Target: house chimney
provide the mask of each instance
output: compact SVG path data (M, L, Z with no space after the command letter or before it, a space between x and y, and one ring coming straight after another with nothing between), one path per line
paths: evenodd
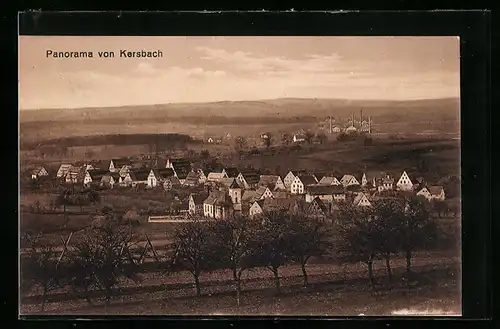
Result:
M363 120L363 112L361 108L360 113L360 126L362 124Z
M332 119L330 115L329 118L329 133L332 134Z
M369 128L368 126L369 132L370 135L371 133L371 116L369 116L369 120L368 122Z

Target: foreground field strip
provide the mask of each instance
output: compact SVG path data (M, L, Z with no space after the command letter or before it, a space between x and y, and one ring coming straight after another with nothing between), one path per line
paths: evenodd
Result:
M182 284L193 285L193 276L186 271L178 271L170 273L165 273L163 269L158 266L151 261L146 268L142 268L140 273L142 280L140 287L145 288L150 286L155 287L163 285L166 280L170 284ZM361 263L349 264L335 264L330 261L315 262L312 259L307 266L307 271L309 275L326 275L334 273L348 274L353 272L366 271L366 265ZM447 264L460 261L458 257L453 257L448 254L440 255L438 253L428 254L423 253L419 255L415 255L412 261L413 266L433 264ZM202 272L200 278L201 284L210 284L210 282L231 281L232 275L230 270L225 269L211 272ZM262 268L253 268L243 272L242 280L257 280L273 277L269 269ZM280 268L280 277L293 276L303 276L299 266L295 264L291 264ZM402 258L394 258L391 262L391 267L395 269L404 267L407 261ZM129 280L122 280L120 284L121 289L137 288L137 284ZM67 289L52 291L51 296L64 295L68 293ZM385 268L385 264L381 261L374 261L374 269L379 268ZM28 298L41 295L37 292L32 292L24 295L24 298Z
M120 287L115 293L121 296L140 293L149 293L161 290L172 292L187 289L193 290L194 285L192 276L186 272L163 273L159 272L153 272L151 273L141 274L143 281L137 284L130 281L122 281ZM328 265L324 264L318 265L312 264L307 266L310 282L314 281L313 277L322 278L321 280L343 280L347 278L352 278L354 274L359 277L366 277L366 267L359 264L353 264L349 266ZM200 280L200 284L201 288L216 287L222 285L233 286L234 284L229 270L222 270L209 273L202 273ZM268 281L274 285L273 277L270 271L264 268L257 268L243 273L242 282L245 287L254 284L259 284L264 281ZM302 275L300 266L294 265L290 265L280 269L281 284L286 285L287 280L293 279L302 280ZM48 302L53 302L78 299L83 298L78 294L66 289L64 290L55 291L48 295ZM416 260L412 263L414 268L433 265L438 266L443 266L457 263L456 259L443 258L439 259L428 259ZM40 299L40 293L31 293L33 294L23 296L21 300L23 304L29 304L38 303ZM392 264L393 271L395 272L404 268L404 260L400 260ZM374 270L384 272L386 267L381 263L375 265ZM100 296L103 294L95 290L90 292L91 297Z
M352 294L364 292L370 295L382 296L387 295L388 291L380 290L376 292L372 292L369 286L368 279L362 275L351 275L349 279L340 279L333 276L312 276L310 284L307 288L303 288L301 278L288 278L282 281L282 292L277 296L273 281L271 278L250 284L244 283L242 295L243 305L252 306L247 300L248 296L258 297L258 304L264 300L281 300L289 298L296 299L304 294L311 295L316 299L327 294L336 298L343 296L352 300ZM121 308L134 307L133 313L137 314L145 312L136 313L135 308L149 302L153 302L163 305L172 303L176 305L188 304L198 301L212 301L229 300L229 308L233 310L235 306L234 285L220 286L203 288L201 297L195 297L193 288L181 290L166 290L158 289L154 291L140 293L132 295L119 295L114 297L110 306ZM93 310L102 314L103 306L99 303L89 306L84 300L71 300L69 301L53 302L47 304L46 313L61 314L62 310L66 314L93 314L92 309L99 305L99 310ZM427 276L428 280L421 284L434 286L433 290L445 288L454 291L453 286L448 283L438 285L432 277L453 277L453 269L442 265L420 266L414 269L414 273ZM37 305L30 305L22 304L22 313L31 314L38 312ZM407 288L402 283L396 284L391 293L399 291L407 292ZM374 274L379 278L384 275L383 269L377 269ZM259 311L266 313L280 312L269 308ZM400 275L394 275L395 282L401 282ZM168 313L184 313L174 311L170 308L165 308ZM198 307L188 313L195 314L200 311ZM412 289L413 293L420 289L418 285ZM223 311L218 306L211 310ZM205 305L200 305L202 309ZM115 314L113 310L110 314Z

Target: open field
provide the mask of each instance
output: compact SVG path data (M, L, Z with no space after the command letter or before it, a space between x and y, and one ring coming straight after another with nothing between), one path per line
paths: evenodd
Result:
M20 112L20 137L22 143L37 142L53 138L110 134L173 133L182 133L200 137L205 136L221 136L226 133L234 135L257 136L264 131L270 130L275 133L288 132L295 132L299 129L316 129L329 116L343 120L350 117L353 112L357 118L362 109L364 116L372 116L374 132L406 134L417 133L438 134L459 133L459 101L455 99L446 99L411 101L361 101L326 99L276 99L274 100L206 103L202 104L172 104L92 109L52 109Z
M447 256L416 255L413 268L418 280L410 291L405 287L400 278L404 271L404 259L393 260L394 280L391 290L384 274L384 266L380 263L375 265L375 274L378 284L375 292L370 290L366 277L366 268L360 264L340 265L320 263L309 264L310 283L307 288L301 287L302 279L299 266L293 265L285 266L280 272L282 284L282 292L278 295L275 289L271 273L265 269L257 268L245 273L243 277L243 290L240 307L236 307L233 283L227 271L218 271L202 274L202 296L195 298L191 275L184 272L165 274L150 272L142 274L143 281L137 285L124 282L121 288L116 291L115 297L106 310L98 299L99 293L93 294L96 306L90 306L70 292L55 292L50 295L45 314L95 315L107 313L121 315L133 314L138 315L203 315L296 315L339 316L364 314L369 315L391 315L391 312L405 308L425 310L438 309L456 314L460 314L460 285L457 259ZM37 314L37 295L28 295L22 299L22 314Z
M233 148L229 145L197 144L188 148L198 151L206 148L212 156L217 156L228 165L251 165L257 168L265 168L273 171L279 166L285 175L288 169L306 168L312 171L339 171L342 175L347 172L359 174L364 170L371 171L385 171L406 169L411 171L423 160L429 169L439 175L455 175L459 174L460 152L460 141L447 138L417 138L398 140L374 137L373 146L365 146L362 140L343 142L332 140L322 145L304 145L298 148L281 146L277 147L274 154L261 153L254 156L248 156L243 159L233 154ZM131 146L119 146L115 149L110 146L92 146L93 152L92 158L88 159L85 154L75 154L69 157L57 156L43 159L34 157L27 151L21 153L21 168L22 172L37 164L43 164L51 170L56 171L60 163L85 159L90 160L95 159L108 160L114 157L138 155L147 149L146 145L142 148ZM111 148L114 152L108 152Z

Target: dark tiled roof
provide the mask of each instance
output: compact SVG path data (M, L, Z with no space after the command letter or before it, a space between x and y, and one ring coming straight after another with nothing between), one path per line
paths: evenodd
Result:
M148 170L140 169L142 170L134 170L130 171L130 177L131 177L133 181L147 181L150 171Z
M165 183L169 182L173 185L180 185L180 183L179 179L174 176L169 177L165 178L165 180L163 184L167 184Z
M316 204L319 209L324 214L328 212L328 208L320 198L316 197L311 203L311 204L309 207L309 211L314 211Z
M260 175L258 173L255 169L242 169L241 171L240 169L241 176L242 175L247 183L251 185L256 184L258 183L260 179Z
M289 198L267 198L260 201L259 205L260 204L263 211L284 210L290 210L294 205L296 201L296 200Z
M106 175L110 172L107 170L100 170L94 169L96 170L89 170L87 171L90 175L93 180L100 179L105 175Z
M344 193L344 189L340 186L332 185L311 185L306 188L307 193L311 195L317 195L342 194Z
M200 192L202 193L195 193L191 194L193 198L195 205L202 205L207 198L208 198L209 194L205 192Z
M295 176L302 176L311 175L307 172L309 171L303 170L291 170L292 174Z
M300 180L304 186L312 185L313 184L317 184L317 182L314 176L309 175L305 175L303 176L299 176Z
M317 173L313 173L313 176L319 181L328 174L324 173L325 172L315 172Z
M174 173L172 169L170 168L159 168L155 169L152 169L154 173L155 177L156 177L159 179L165 179L165 178L174 176Z
M186 167L174 167L176 173L179 179L185 179L191 171L191 169Z
M237 168L235 167L229 167L225 168L225 170L226 173L229 178L234 178L238 176L239 172Z
M186 177L184 184L195 184L195 185L199 183L200 176L199 173L195 172L190 172Z
M441 194L442 190L443 192L443 187L441 186L427 186L428 189L432 196L433 195L437 195Z
M255 192L255 197L259 199L261 198L268 188L266 187L259 187Z
M115 168L120 168L124 166L125 165L130 165L130 160L126 159L112 159L113 163Z
M205 201L203 202L206 204L215 205L228 206L232 205L232 203L229 197L229 195L222 191L212 191Z
M264 186L275 188L277 182L280 177L281 176L273 175L262 175L260 176L259 185Z
M40 166L36 167L34 170L33 168L32 174L36 175L40 173L40 172L44 170L44 167Z

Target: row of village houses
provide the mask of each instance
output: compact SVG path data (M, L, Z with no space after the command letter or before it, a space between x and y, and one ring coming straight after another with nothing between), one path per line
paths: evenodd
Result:
M397 179L392 175L384 173L373 176L364 172L360 179L350 174L345 174L340 179L327 173L312 173L302 170L291 170L283 178L278 175L262 175L256 169L215 166L204 168L196 168L186 159L168 159L164 167L149 169L141 168L124 160L112 159L106 169L99 169L90 165L76 166L69 164L62 164L55 175L69 184L98 185L112 188L116 186L143 186L151 188L161 186L167 190L178 187L213 186L210 190L192 194L189 199L189 213L194 214L202 214L207 217L223 218L234 212L243 212L252 216L270 209L282 208L306 211L311 214L327 214L340 202L351 202L357 206L370 206L375 199L396 194L412 194L424 197L429 200L445 200L444 187L429 185L420 178L411 179L405 170ZM47 171L41 166L33 171L33 178L48 175Z

